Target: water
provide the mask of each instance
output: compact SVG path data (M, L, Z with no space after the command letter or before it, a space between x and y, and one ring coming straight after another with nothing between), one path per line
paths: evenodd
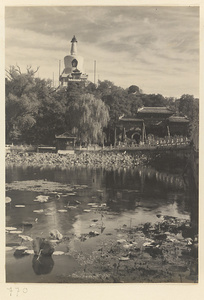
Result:
M32 254L18 258L14 256L15 247L12 243L22 243L19 233L6 232L6 244L13 247L6 252L6 282L61 282L61 278L67 276L71 278L74 273L80 270L80 264L75 254L80 253L89 255L102 244L119 238L116 229L125 226L131 227L148 222L153 223L158 222L158 215L167 215L193 221L195 214L191 197L181 172L174 173L158 171L150 167L139 167L133 170L108 171L101 169L91 169L87 168L69 169L41 167L14 166L10 165L6 170L7 191L5 195L12 199L11 203L6 204L6 227L16 227L21 233L34 239L38 237L48 237L51 230L56 229L66 238L62 243L57 244L55 251L63 251L63 255L54 255L50 258L44 259L40 264ZM97 232L98 236L82 241L83 235L87 235L90 231ZM38 195L49 196L48 201L43 203L35 201ZM32 250L32 243L23 241L23 245ZM27 226L22 224L26 222L33 225ZM15 207L20 204L24 207ZM40 213L35 211L44 210Z

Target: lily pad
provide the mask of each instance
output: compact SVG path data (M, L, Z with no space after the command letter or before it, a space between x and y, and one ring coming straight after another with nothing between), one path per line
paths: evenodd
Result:
M6 197L5 200L6 203L10 203L11 202L11 198L10 197Z
M49 212L44 214L47 216L53 216L55 214L51 212Z
M6 227L5 229L8 231L17 230L17 228L15 227Z
M55 251L54 250L53 255L63 255L65 253L62 251Z
M28 249L23 252L30 255L34 254L34 250L28 250Z
M6 246L6 251L9 251L14 249L11 247Z
M6 243L6 247L15 247L20 246L20 243L14 242L10 242L12 243Z
M67 209L76 209L78 207L76 206L67 206Z
M45 211L42 209L38 210L34 210L33 212L38 213L43 213Z
M13 190L26 191L43 192L47 193L48 190L49 192L50 193L57 193L59 194L61 192L65 193L66 192L70 192L74 189L69 184L65 184L57 182L40 180L28 180L24 181L15 181L11 183L6 183L6 186L7 190Z
M59 243L60 241L56 239L54 240L50 240L51 243Z
M25 235L19 235L19 237L26 241L32 241L34 240L30 237Z

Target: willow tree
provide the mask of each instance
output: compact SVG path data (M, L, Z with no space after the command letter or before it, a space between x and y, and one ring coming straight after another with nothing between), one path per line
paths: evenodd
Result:
M69 127L73 133L77 135L79 141L87 143L103 143L104 139L104 135L103 130L107 125L109 120L109 112L107 107L103 101L97 98L90 94L82 94L76 101L69 104L66 117L68 122Z

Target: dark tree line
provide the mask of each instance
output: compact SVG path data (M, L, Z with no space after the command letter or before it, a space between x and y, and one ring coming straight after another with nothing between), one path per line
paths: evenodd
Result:
M71 83L67 89L63 88L54 89L51 85L51 81L42 79L35 77L36 72L29 67L25 73L22 73L19 67L12 66L7 72L5 84L6 98L6 143L54 144L55 139L55 135L61 134L66 131L74 134L78 137L78 141L86 143L113 143L114 137L114 130L120 116L123 115L131 117L136 115L138 108L145 106L169 106L175 113L187 116L191 123L191 132L198 130L198 109L199 101L190 95L183 95L180 99L170 98L166 98L159 94L144 94L138 86L132 84L127 90L117 86L107 80L103 81L99 81L98 85L88 82L85 86L79 83Z

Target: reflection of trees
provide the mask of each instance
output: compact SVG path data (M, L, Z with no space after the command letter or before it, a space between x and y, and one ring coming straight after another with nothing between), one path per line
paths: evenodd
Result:
M171 173L163 172L159 172L156 170L152 168L141 168L143 167L139 168L139 174L142 182L145 181L145 178L152 179L156 179L157 182L161 182L165 184L165 186L169 187L173 187L181 189L185 188L184 187L184 181L181 175L169 174Z
M44 167L42 169L31 167L24 169L20 167L8 168L7 175L10 180L19 180L31 178L36 179L45 178L49 181L59 182L73 186L78 185L87 185L89 189L77 189L77 195L83 198L83 202L90 201L90 196L96 196L98 202L107 202L108 207L112 210L122 211L125 209L135 209L135 207L142 205L151 207L154 205L160 205L165 203L169 200L178 203L178 208L180 212L189 211L193 208L192 217L197 223L196 216L197 208L192 206L196 203L190 195L192 189L190 188L189 179L185 180L185 184L181 174L173 174L165 170L160 172L152 167L146 166L138 166L137 168L127 169L107 170L103 169L83 168L74 167L70 169L54 167L55 169ZM53 219L54 217L49 216L46 218L49 226L53 226L57 224L61 230L66 230L64 227L66 223L63 216L59 214L59 219ZM62 198L57 203L62 205L66 205L67 198ZM50 202L53 204L47 204L53 211L57 209L54 205L55 202ZM74 212L70 211L69 215L74 215ZM170 199L172 195L176 195L175 198ZM71 200L76 198L70 198Z
M142 193L146 187L147 189L148 187L148 183L155 182L164 184L165 187L171 187L179 189L184 189L184 181L182 176L180 175L171 174L166 172L159 172L155 169L147 167L139 167L136 169L126 170L125 172L120 170L116 171L107 171L104 178L106 187L111 187L121 189L121 188L125 188L126 189L135 187L135 189L140 189Z
M159 205L164 202L172 200L173 204L175 201L180 207L181 212L189 211L186 202L186 196L184 195L185 187L184 181L182 176L177 174L172 174L168 172L159 172L153 168L144 166L140 166L135 169L126 169L126 173L122 170L113 171L106 171L103 180L105 181L105 185L107 189L107 205L113 210L121 211L125 209L134 209L139 206L144 205L150 207ZM175 194L175 199L170 196ZM178 193L180 194L180 197L177 197Z

